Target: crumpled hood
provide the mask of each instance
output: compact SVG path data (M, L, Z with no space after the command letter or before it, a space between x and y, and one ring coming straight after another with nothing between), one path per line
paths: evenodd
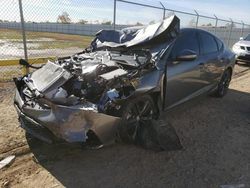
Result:
M155 24L149 25L145 27L139 28L141 29L135 28L130 28L124 29L120 31L110 30L103 30L99 31L96 35L96 38L92 41L91 45L93 49L97 49L103 47L109 47L113 48L122 47L131 47L152 44L154 45L171 40L172 39L176 38L180 30L180 23L179 18L174 15L162 21Z

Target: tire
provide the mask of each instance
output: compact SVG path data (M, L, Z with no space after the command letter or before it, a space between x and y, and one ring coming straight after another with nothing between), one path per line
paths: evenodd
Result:
M145 96L131 100L126 106L124 106L121 113L122 121L119 127L119 136L122 141L126 143L140 143L139 139L140 139L143 133L144 133L142 129L149 126L151 120L156 119L157 119L158 115L158 111L155 103L151 96L147 95L143 95Z
M216 93L215 91L215 96L220 98L224 97L227 93L228 89L231 79L232 74L230 69L226 69L222 76L217 88Z

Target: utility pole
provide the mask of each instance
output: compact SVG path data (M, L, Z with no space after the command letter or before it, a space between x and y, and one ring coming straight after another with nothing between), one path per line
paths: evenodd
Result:
M23 40L24 52L24 56L26 61L28 61L27 46L26 40L25 25L23 13L22 2L22 0L18 0L19 2L19 8L20 14L21 24L22 36ZM24 66L23 69L23 74L27 74L29 71L29 69L28 68Z
M113 17L113 28L115 31L116 27L116 0L114 0L114 4Z

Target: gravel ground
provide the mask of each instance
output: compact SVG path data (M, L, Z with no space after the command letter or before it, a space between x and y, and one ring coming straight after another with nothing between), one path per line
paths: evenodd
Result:
M17 116L12 103L12 96L14 85L10 83L0 83L0 159L13 153L17 156L14 163L0 171L0 186L5 187L119 187L149 187L208 188L223 187L223 185L232 185L232 188L241 187L250 188L250 182L250 78L249 67L237 66L235 76L232 82L227 96L221 99L203 96L184 104L165 115L176 131L184 148L176 151L155 152L131 145L116 144L97 150L82 150L79 146L62 144L52 145L31 142L27 143L24 132L18 125Z

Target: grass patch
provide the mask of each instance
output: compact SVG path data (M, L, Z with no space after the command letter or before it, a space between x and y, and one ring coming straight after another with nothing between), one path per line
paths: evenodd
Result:
M22 39L22 36L21 31L16 30L4 29L0 29L0 39Z
M14 78L12 77L18 77L22 76L22 73L21 68L17 68L16 70L7 70L1 73L0 80L0 82L5 81L10 81Z
M28 49L34 49L38 50L49 49L64 49L73 47L82 48L86 48L90 43L93 39L93 37L91 36L70 35L68 34L50 33L46 32L33 32L27 31L26 34L27 41L28 45ZM4 29L0 29L0 39L4 40L8 40L14 43L18 43L22 42L22 35L21 30ZM35 40L40 39L43 38L51 39L51 41L37 41ZM38 45L34 47L34 46L29 47L29 43L33 43L38 44Z
M80 41L76 42L66 41L53 41L49 42L38 42L36 43L40 45L36 47L28 47L28 49L32 50L32 49L36 50L53 49L62 49L73 48L71 47L76 48L81 48L83 49L87 47L88 45L89 47L90 42L88 42L84 43Z

